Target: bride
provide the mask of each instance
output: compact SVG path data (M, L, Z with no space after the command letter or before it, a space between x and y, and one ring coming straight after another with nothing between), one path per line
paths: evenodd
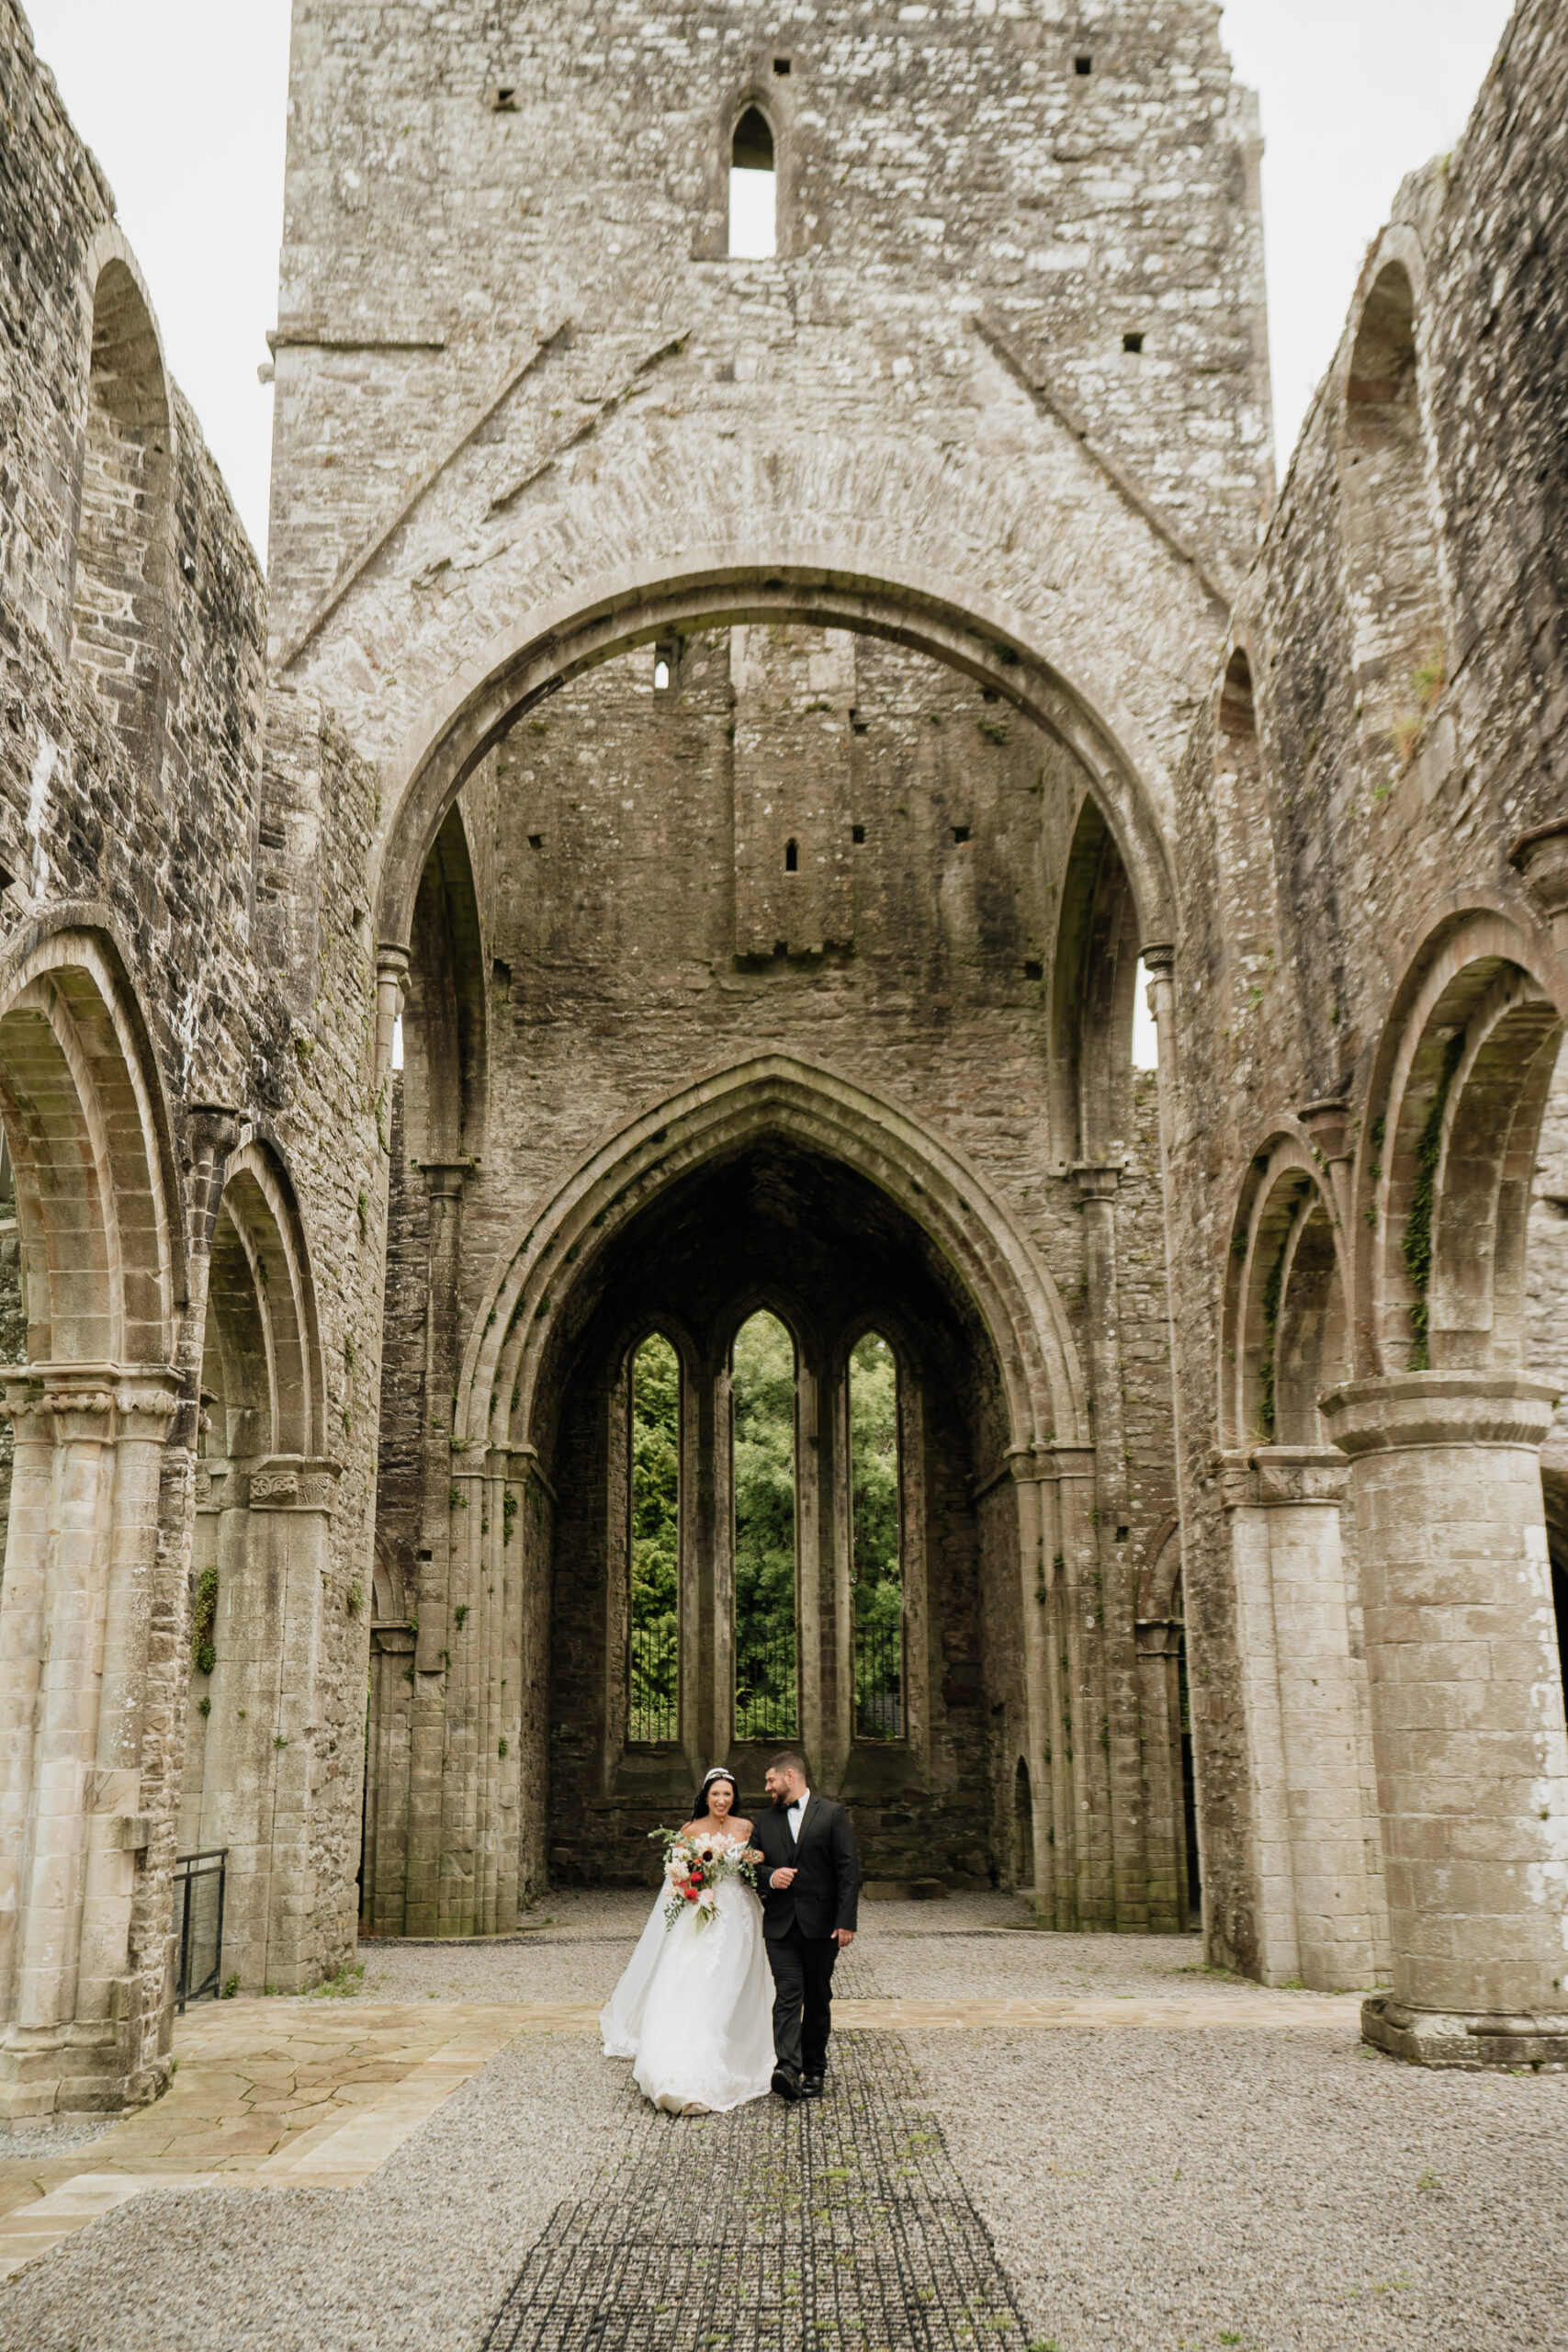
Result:
M704 1920L695 1903L669 1921L670 1888L662 1886L637 1947L600 2020L605 2056L635 2059L634 2080L655 2107L679 2115L727 2110L768 2093L775 2063L771 2021L773 1984L764 1950L760 1900L738 1876L722 1876L712 1893L713 1916ZM738 1785L727 1768L716 1767L707 1773L681 1837L746 1848L753 1825L734 1815Z

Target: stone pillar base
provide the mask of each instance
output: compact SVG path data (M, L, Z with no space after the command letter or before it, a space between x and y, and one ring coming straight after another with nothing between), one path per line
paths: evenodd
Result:
M112 2114L152 2102L167 2088L173 2071L168 2055L156 2056L149 2063L128 2070L127 2052L112 2028L106 2036L78 2025L47 2029L11 2029L0 2049L0 2120L31 2120L68 2112Z
M1449 2013L1413 2008L1389 1994L1364 2000L1361 2013L1362 2039L1401 2059L1438 2069L1568 2071L1568 2013L1526 2015Z

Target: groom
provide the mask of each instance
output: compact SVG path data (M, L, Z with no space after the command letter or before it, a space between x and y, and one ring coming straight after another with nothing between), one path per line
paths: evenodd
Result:
M842 1806L810 1792L802 1756L785 1750L772 1758L764 1781L773 1806L758 1816L751 1842L764 1856L755 1876L762 1903L766 1949L774 1981L773 2033L776 2063L771 2087L784 2099L822 2097L830 2023L830 1983L838 1952L854 1940L860 1870L852 1828Z

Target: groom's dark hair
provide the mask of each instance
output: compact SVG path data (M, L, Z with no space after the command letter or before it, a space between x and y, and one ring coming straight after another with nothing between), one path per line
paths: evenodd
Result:
M781 1750L769 1758L766 1770L797 1770L804 1779L809 1777L806 1759L799 1752L792 1750Z

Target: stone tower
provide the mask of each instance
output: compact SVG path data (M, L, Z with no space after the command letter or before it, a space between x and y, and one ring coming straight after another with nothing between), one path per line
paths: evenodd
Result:
M1135 967L1169 968L1169 770L1271 489L1254 112L1217 43L1217 8L766 8L566 6L344 15L302 3L296 13L277 376L270 634L276 677L322 701L388 779L373 922L404 1057L389 1093L391 1253L383 1367L366 1917L390 1932L492 1928L547 1872L620 1878L647 1871L644 1834L716 1754L758 1786L769 1733L787 1727L857 1808L873 1877L1032 1882L1062 1924L1182 1924L1190 1881L1178 1689L1180 1612L1155 1084L1131 1067ZM733 1491L734 1336L756 1307L784 1319L795 1360L794 1653L783 1710L748 1713L742 1509ZM643 1719L630 1685L628 1367L650 1330L680 1358L679 1560L666 1713ZM897 1736L867 1712L851 1520L850 1354L874 1329L897 1358L900 1615Z

